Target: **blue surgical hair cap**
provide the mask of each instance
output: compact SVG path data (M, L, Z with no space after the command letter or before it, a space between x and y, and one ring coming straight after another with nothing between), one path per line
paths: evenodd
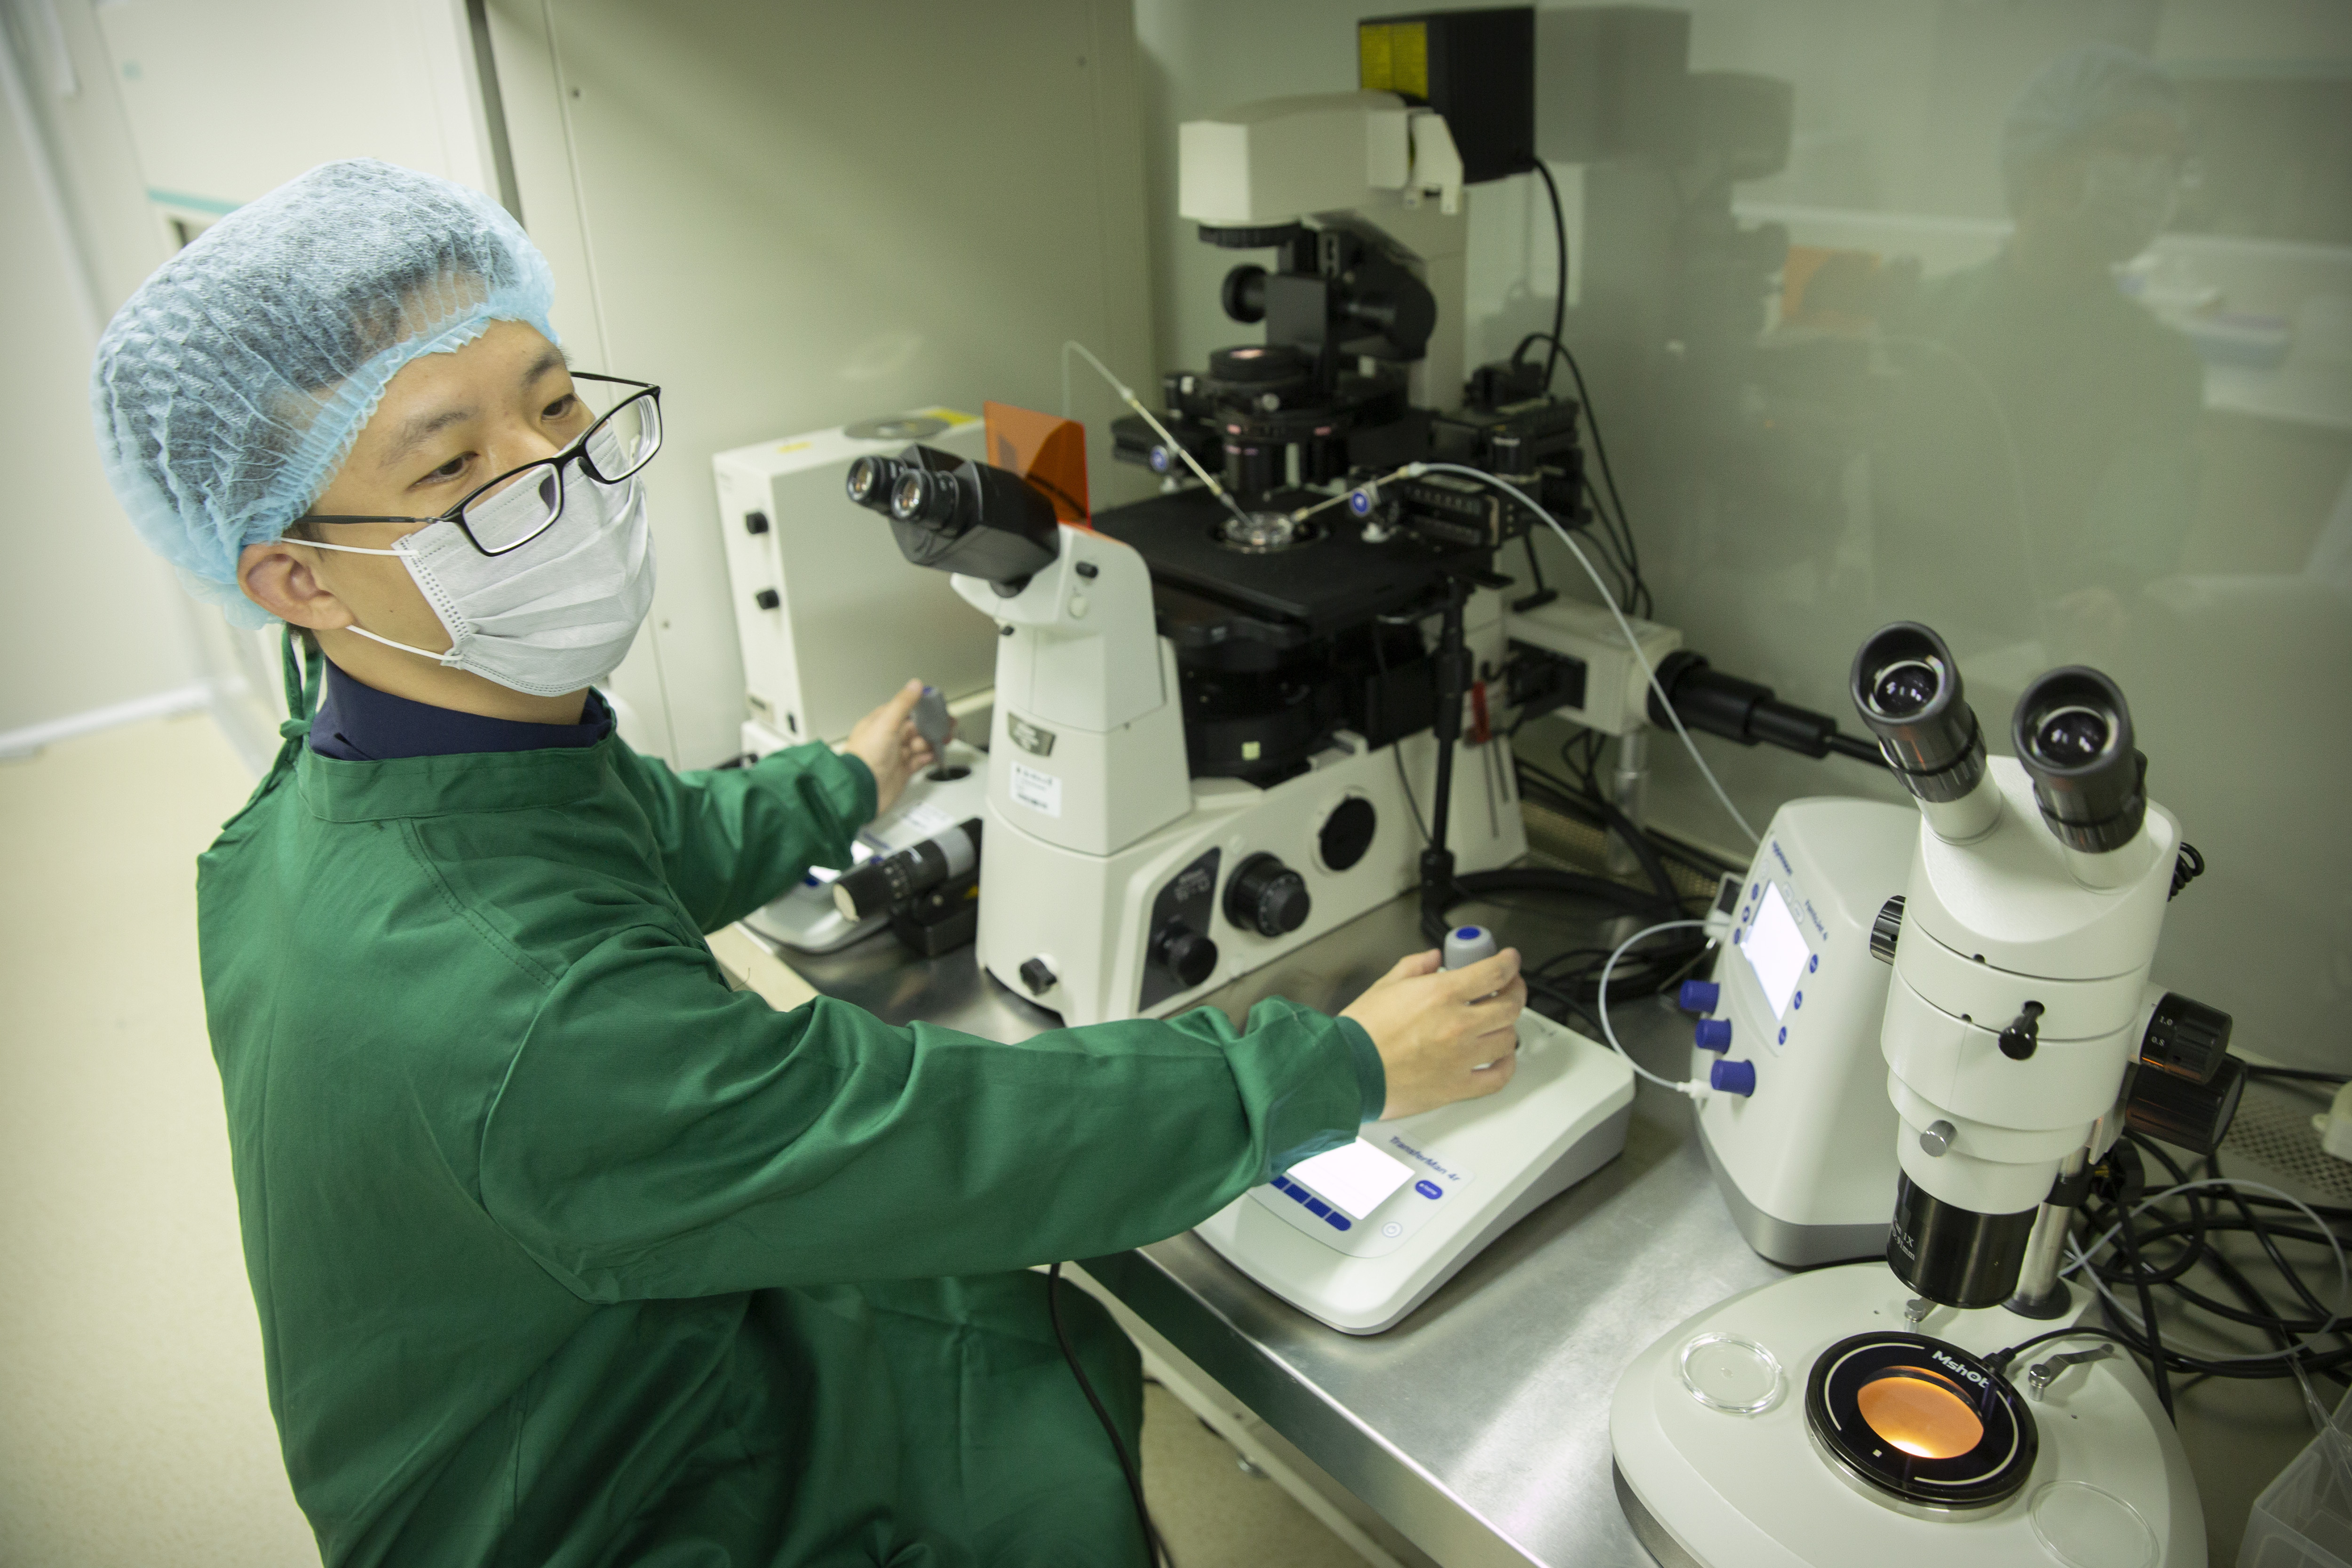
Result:
M241 626L264 626L272 619L238 590L235 568L245 546L278 538L332 479L395 373L419 355L457 351L500 319L527 322L553 342L551 272L513 216L481 194L446 180L373 159L325 163L229 214L158 268L118 311L98 344L90 387L98 444L109 482L145 542L177 568L184 586Z
M2144 56L2114 44L2095 43L2054 58L2025 85L2009 110L2001 130L2000 168L2009 201L2013 207L2031 177L2093 132L2126 114L2153 110L2182 124L2183 111L2176 85L2162 69Z

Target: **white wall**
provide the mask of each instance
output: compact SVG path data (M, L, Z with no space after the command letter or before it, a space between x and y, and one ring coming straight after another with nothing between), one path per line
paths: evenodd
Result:
M58 78L47 68L20 72L14 49L6 61L11 111L0 124L0 210L12 216L0 228L0 341L8 346L7 374L0 378L0 422L11 469L6 568L0 582L0 737L184 687L191 679L184 622L165 574L139 542L116 506L100 471L85 390L96 331L97 299L57 193L47 185L32 95L57 95Z
M524 222L555 269L558 328L578 364L665 385L665 451L646 475L660 575L651 623L611 685L642 723L632 741L685 765L706 765L739 751L745 692L709 458L719 450L941 403L977 413L983 398L1052 411L1060 405L1062 342L1081 339L1134 383L1149 377L1147 267L1130 13L1123 0L1025 0L979 6L902 0L857 5L714 0L652 8L621 0L492 0L490 20ZM1076 412L1090 425L1089 473L1096 500L1143 492L1149 476L1108 462L1107 417L1119 410L1097 386L1077 386Z
M0 195L15 220L0 237L6 330L13 363L4 397L21 500L0 646L18 676L0 697L0 739L50 733L199 685L251 763L274 750L278 685L274 648L189 599L131 531L100 472L84 391L96 330L179 242L173 220L192 230L326 160L380 155L492 191L487 144L475 106L462 0L15 0L0 11L24 92L23 112L11 114ZM60 587L81 573L114 585L106 609ZM58 201L43 203L26 148L45 150ZM74 520L75 526L32 526L35 519Z

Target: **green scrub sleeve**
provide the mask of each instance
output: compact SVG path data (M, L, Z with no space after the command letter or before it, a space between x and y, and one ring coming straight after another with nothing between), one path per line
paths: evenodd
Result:
M1291 1160L1352 1138L1367 1104L1367 1080L1348 1024L1276 998L1260 1003L1240 1030L1215 1010L1056 1030L1009 1046L926 1024L893 1027L832 998L780 1014L752 994L730 991L707 952L652 928L613 933L557 979L509 1065L483 1124L478 1194L487 1212L560 1282L588 1301L693 1296L769 1287L981 1273L1133 1247L1190 1228Z
M877 797L874 777L863 761L814 742L773 753L748 768L674 773L659 760L625 752L624 782L646 814L669 885L703 931L714 931L751 912L799 882L812 866L847 867L852 839L875 815Z
M1384 1067L1368 1031L1352 1018L1340 1017L1334 1020L1349 1047L1361 1097L1360 1122L1379 1121L1385 1107L1386 1097Z

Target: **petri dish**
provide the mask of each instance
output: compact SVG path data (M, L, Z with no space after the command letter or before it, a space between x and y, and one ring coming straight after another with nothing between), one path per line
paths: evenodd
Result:
M1679 1373L1686 1388L1698 1402L1710 1408L1732 1414L1755 1415L1768 1410L1778 1399L1783 1384L1780 1365L1769 1351L1750 1340L1712 1331L1695 1337L1683 1347L1678 1359Z

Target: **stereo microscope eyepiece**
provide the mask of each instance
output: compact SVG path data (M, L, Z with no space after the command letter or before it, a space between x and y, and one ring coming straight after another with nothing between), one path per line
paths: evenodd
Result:
M2040 677L2022 694L2011 721L2016 755L2028 773L2044 821L2063 844L2087 854L2104 854L2125 847L2138 835L2146 816L2145 758L2135 750L2133 727L2124 696L2112 679L2088 667L2065 667Z
M1910 792L1921 801L1934 805L1958 800L1974 790L1986 773L1985 748L1975 713L1965 699L1961 674L1947 645L1935 631L1916 622L1889 625L1865 640L1856 656L1850 676L1851 693L1861 719L1877 739L1882 754Z

